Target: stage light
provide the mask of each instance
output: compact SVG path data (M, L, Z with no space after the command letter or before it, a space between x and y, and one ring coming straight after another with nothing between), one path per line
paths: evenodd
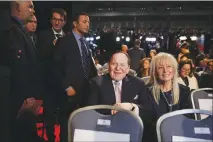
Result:
M156 40L156 38L150 38L151 43L152 42L155 42Z
M163 39L164 39L162 35L160 38Z
M97 45L93 43L93 45L92 43L93 47L97 47Z
M152 42L154 42L156 41L156 38L151 37L153 38L148 37L144 40Z
M96 40L99 40L100 38L100 36L98 36L97 35Z
M180 38L178 39L182 40L186 40L188 38L185 36L180 36Z
M130 41L130 37L126 37L126 41L129 42Z
M192 41L196 41L197 39L197 37L196 36L192 36L190 37Z
M140 39L142 39L142 36L140 36Z
M120 37L116 37L116 41L119 42L120 41Z
M89 38L90 41L94 41L94 38L92 37Z
M86 41L89 41L91 39L88 37L87 36Z
M124 36L120 37L123 39L124 39Z

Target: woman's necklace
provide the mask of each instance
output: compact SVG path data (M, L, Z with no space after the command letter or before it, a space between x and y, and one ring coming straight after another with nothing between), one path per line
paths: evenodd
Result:
M162 91L162 94L168 106L169 106L169 112L172 112L172 106L174 105L172 103L169 103L169 102L166 96L165 96L165 93ZM171 95L172 96L172 95ZM172 102L172 101L171 102Z

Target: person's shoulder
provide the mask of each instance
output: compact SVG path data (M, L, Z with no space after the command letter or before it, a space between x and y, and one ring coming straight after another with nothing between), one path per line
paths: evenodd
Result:
M126 77L127 77L129 81L133 81L133 82L145 84L144 83L142 79L138 77L133 75L127 74Z
M179 83L178 83L180 91L181 92L188 92L189 91L190 93L190 88L186 86Z
M97 76L93 77L90 81L92 82L96 82L96 84L101 84L107 80L111 80L110 76L108 75L110 74L104 74L106 75Z

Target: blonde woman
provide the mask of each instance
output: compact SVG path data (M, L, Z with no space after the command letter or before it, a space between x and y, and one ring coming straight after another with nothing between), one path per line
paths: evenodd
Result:
M156 134L156 127L156 123L159 117L166 113L171 112L177 110L184 109L189 107L189 97L190 91L188 87L182 85L177 82L178 74L178 64L176 60L171 54L165 53L159 53L152 59L150 67L150 78L147 83L148 87L148 100L146 103L144 107L149 110L143 115L147 117L143 120L145 124L145 135L144 141L157 141L156 135L155 136L152 134Z

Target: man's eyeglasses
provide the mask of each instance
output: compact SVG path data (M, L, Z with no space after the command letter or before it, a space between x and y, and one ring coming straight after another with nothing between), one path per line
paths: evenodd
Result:
M192 70L190 69L183 68L180 70L187 72L185 71L189 72Z
M60 22L63 22L65 20L61 19L52 18L53 21L58 22L56 21Z

